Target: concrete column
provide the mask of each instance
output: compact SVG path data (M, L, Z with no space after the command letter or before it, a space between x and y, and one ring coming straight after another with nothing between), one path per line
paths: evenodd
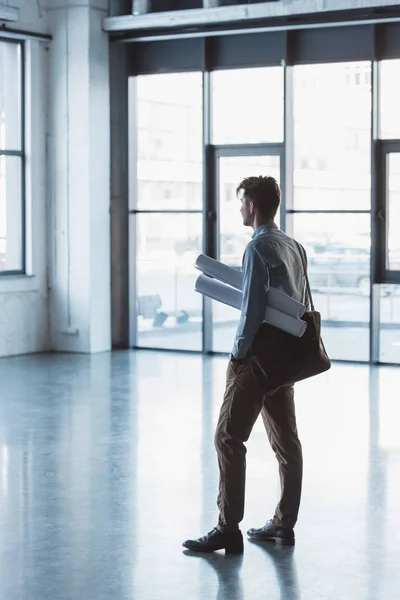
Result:
M73 0L57 0L49 12L49 29L54 38L50 46L49 88L50 122L49 141L49 171L51 175L49 184L50 296L50 315L52 347L59 351L91 352L108 351L111 345L110 304L110 158L108 37L102 30L102 20L107 14L107 0L82 0L79 5Z

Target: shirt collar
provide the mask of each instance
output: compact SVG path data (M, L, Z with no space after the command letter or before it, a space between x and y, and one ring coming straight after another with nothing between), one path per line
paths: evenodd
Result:
M267 223L269 224L264 224L257 228L254 232L252 236L252 240L260 235L268 232L274 230L278 229L278 227L276 223Z

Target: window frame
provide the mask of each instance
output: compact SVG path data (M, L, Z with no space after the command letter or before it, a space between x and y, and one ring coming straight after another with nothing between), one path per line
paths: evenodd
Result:
M382 284L400 284L400 271L390 270L387 266L388 250L389 252L388 242L389 222L390 218L388 205L389 199L388 179L389 173L388 160L389 154L400 154L400 140L380 140L378 145L380 162L380 173L381 177L379 183L378 203L375 215L377 230L377 242L376 246L377 258L377 283Z
M134 80L139 75L203 71L203 217L204 253L214 256L217 249L217 241L212 233L216 217L214 167L213 163L215 149L211 137L211 81L215 70L284 66L284 122L283 161L285 176L281 183L285 186L283 217L281 227L290 235L293 231L293 221L296 214L306 213L369 214L371 230L370 282L369 360L350 359L350 362L380 364L380 318L382 285L400 283L400 271L386 271L386 177L383 148L389 144L400 143L400 139L384 139L380 127L382 98L381 71L383 61L400 58L400 22L368 22L342 26L302 27L289 30L284 27L279 31L268 29L229 31L206 31L191 33L175 30L167 37L163 31L157 37L152 31L133 38L129 36L126 53L126 74ZM370 204L363 209L313 210L301 210L293 204L294 138L294 108L293 71L295 66L337 63L357 63L366 61L371 64L370 74L364 78L360 75L360 85L371 85L370 170L371 177ZM209 354L211 346L209 331L212 319L208 299L203 300L203 354ZM134 182L134 168L129 171L129 181ZM135 337L131 336L132 345L136 348ZM132 230L130 244L135 237ZM231 144L221 144L223 149Z
M21 174L21 180L20 184L21 190L21 196L20 200L21 204L21 242L22 246L21 251L21 269L10 269L0 270L0 279L11 276L26 275L26 158L25 135L25 90L25 45L23 41L18 39L0 37L0 43L7 43L19 46L20 50L20 77L19 86L21 107L20 118L20 149L0 149L0 156L10 156L20 158Z

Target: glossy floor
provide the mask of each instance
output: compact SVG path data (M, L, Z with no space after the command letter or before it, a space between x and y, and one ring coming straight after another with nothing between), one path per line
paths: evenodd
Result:
M258 546L246 541L244 557L226 557L220 553L206 557L185 555L180 542L210 530L216 522L217 467L213 445L214 430L223 391L226 359L143 351L87 356L40 355L0 360L0 600L209 600L322 600L396 600L400 593L400 368L337 365L327 374L297 386L298 425L303 444L305 465L303 497L295 549ZM243 529L260 525L273 514L279 488L276 463L259 420L248 443L248 476L246 512Z

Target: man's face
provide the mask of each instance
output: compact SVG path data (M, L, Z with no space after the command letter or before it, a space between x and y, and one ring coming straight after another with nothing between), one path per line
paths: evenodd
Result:
M248 198L244 194L243 190L240 190L239 195L239 199L241 203L240 210L242 217L244 226L252 226L254 221L254 203Z

